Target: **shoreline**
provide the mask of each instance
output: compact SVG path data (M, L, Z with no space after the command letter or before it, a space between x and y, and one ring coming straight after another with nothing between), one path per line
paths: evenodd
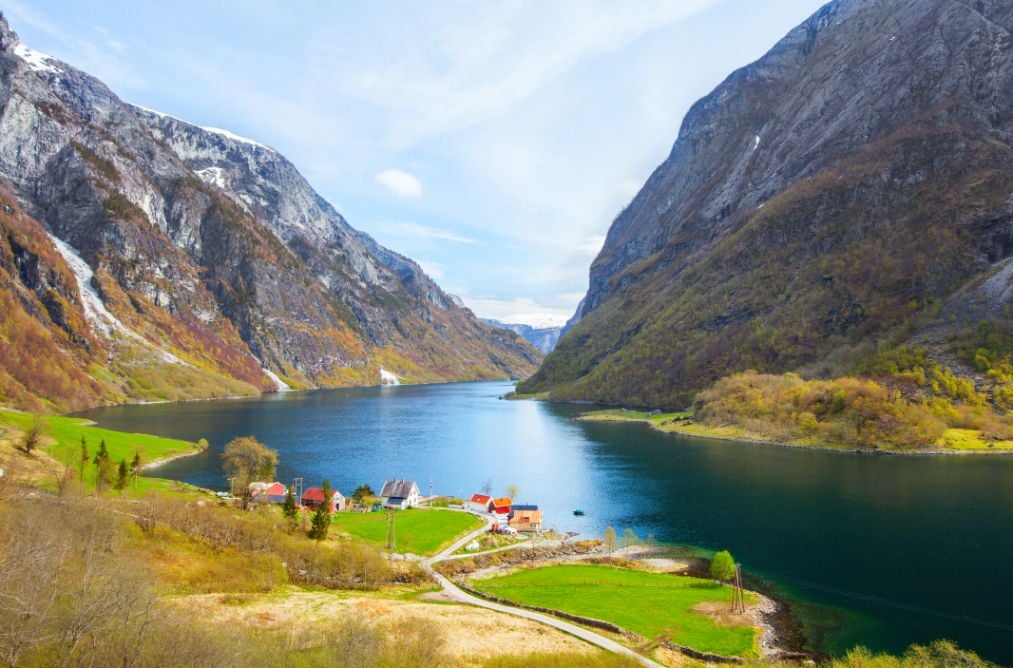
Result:
M393 385L379 383L372 385L342 385L338 386L305 388L301 389L293 388L286 390L274 390L264 391L255 395L232 395L220 397L200 397L171 400L146 400L128 401L116 403L104 403L73 411L53 414L60 417L78 418L80 413L106 408L137 406L181 404L200 402L251 400L258 400L270 395L305 394L318 391L404 387L409 387L474 383L495 383L502 382L506 383L515 382L517 379L497 379L452 380L411 383L401 383ZM19 412L26 412L12 407L0 407L4 410L9 410ZM99 425L95 421L81 417L80 419L87 420L94 425Z
M158 468L173 461L197 455L205 452L210 448L198 448L195 443L194 451L181 453L153 461L146 464L142 464L141 471L146 471ZM184 482L182 481L173 480L176 482Z
M605 423L611 422L620 423L638 423L648 425L651 429L666 434L673 434L679 436L742 443L757 446L763 446L827 452L838 454L854 454L872 456L910 456L933 457L962 456L1013 456L1013 449L997 450L958 450L937 448L931 449L891 450L865 450L858 448L851 448L831 446L809 445L741 436L700 434L682 430L677 427L665 428L648 418L639 417L603 416L596 417L594 413L587 413L570 419L577 421Z

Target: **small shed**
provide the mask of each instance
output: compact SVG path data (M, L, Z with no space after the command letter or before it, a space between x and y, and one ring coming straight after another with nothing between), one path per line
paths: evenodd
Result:
M505 516L510 514L512 510L512 499L504 497L493 499L491 503L492 505L491 512L496 514Z

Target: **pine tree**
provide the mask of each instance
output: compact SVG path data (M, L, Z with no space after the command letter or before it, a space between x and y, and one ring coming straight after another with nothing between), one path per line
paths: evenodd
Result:
M328 480L324 480L322 485L323 501L316 510L313 516L310 530L308 534L310 538L320 541L324 540L327 536L331 520L331 499L332 491Z
M135 496L137 492L137 483L139 474L142 467L142 460L139 451L135 451L135 454L130 466Z
M292 488L290 486L287 490L285 498L282 506L283 514L289 521L294 523L297 518L298 512L298 508Z
M121 491L125 488L128 478L128 466L125 459L121 459L118 469L116 481L114 485L114 489Z
M86 438L82 434L80 442L81 447L80 454L79 469L80 479L83 491L86 483L85 480L85 472L89 458Z
M110 482L111 476L111 459L104 439L102 439L98 450L93 461L97 469L96 482L96 492L100 494L105 484Z

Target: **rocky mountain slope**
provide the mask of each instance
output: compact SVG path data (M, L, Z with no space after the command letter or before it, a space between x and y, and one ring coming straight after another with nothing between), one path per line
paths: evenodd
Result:
M988 317L1008 320L1013 294L1009 265L1013 242L1013 64L1011 56L1012 4L1003 0L834 0L790 33L759 61L737 71L689 110L670 154L612 226L603 249L591 267L589 289L576 322L521 392L550 391L553 396L648 406L681 406L716 378L737 370L783 371L802 367L838 372L883 339L897 340ZM945 337L927 336L945 347Z
M485 325L443 292L414 262L387 249L353 228L313 190L290 162L273 149L221 130L200 127L124 103L97 79L23 45L0 17L0 299L3 303L4 345L0 354L0 402L34 408L70 409L108 401L171 399L257 393L262 390L380 383L380 367L409 382L521 377L530 373L541 356L517 335Z
M561 335L563 327L535 327L530 325L517 323L506 323L498 320L482 318L482 322L503 329L517 333L545 355L553 350Z

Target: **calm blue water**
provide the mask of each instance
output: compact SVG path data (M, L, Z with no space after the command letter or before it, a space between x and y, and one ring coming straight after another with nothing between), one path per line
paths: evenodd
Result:
M441 494L468 496L488 480L499 494L511 483L520 486L520 501L541 505L548 527L598 536L608 524L662 541L731 550L747 572L764 578L794 599L812 649L836 652L860 642L875 649L900 651L908 644L947 636L995 661L1013 665L1013 458L930 457L875 457L767 447L664 435L639 425L581 423L569 419L587 407L497 399L513 387L505 382L319 391L267 396L261 399L104 408L82 414L110 428L211 441L210 451L160 468L158 475L225 490L218 457L223 444L237 435L252 435L280 452L279 480L303 476L307 486L327 478L345 494L364 481L377 489L385 478L406 477ZM578 506L588 513L583 518L571 515Z

